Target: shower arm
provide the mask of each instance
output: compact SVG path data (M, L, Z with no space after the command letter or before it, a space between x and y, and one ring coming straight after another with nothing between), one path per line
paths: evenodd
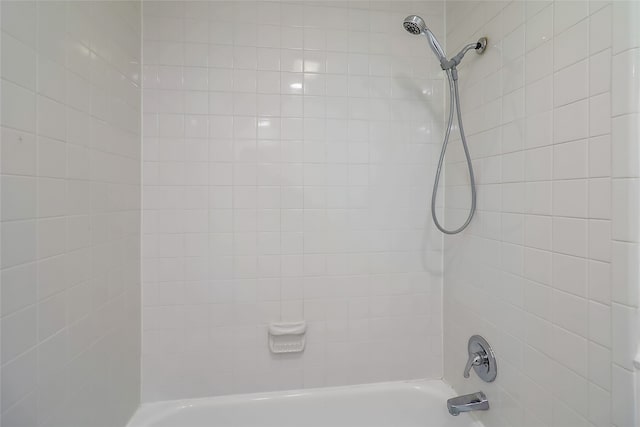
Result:
M452 72L455 76L455 80L457 80L457 72L456 68L461 62L463 58L468 51L473 49L477 50L483 47L481 41L473 43L467 45L457 54L449 60L446 60L446 58L441 58L440 61L441 68L445 71L452 70Z

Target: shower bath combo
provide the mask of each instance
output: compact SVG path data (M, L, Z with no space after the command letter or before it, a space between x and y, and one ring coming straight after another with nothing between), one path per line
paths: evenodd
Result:
M464 230L470 223L476 210L476 193L474 173L464 130L460 105L457 67L461 62L466 53L470 50L474 50L481 55L486 49L488 41L486 37L482 37L475 43L468 44L457 54L448 60L445 53L435 36L426 25L425 21L418 15L410 15L405 18L403 24L406 31L414 35L424 35L427 39L430 47L438 59L441 67L446 73L449 89L449 114L433 187L431 203L431 211L434 223L439 230L446 234L457 234ZM444 159L453 124L454 108L457 116L459 130L464 151L468 170L471 190L471 206L465 222L458 228L451 230L444 227L438 220L436 212L436 200L438 187L441 176Z
M468 147L464 131L460 105L457 67L461 62L465 54L470 50L474 50L481 55L487 47L487 37L482 37L476 42L467 45L451 59L447 59L443 49L422 18L416 15L407 16L403 23L405 30L414 35L423 35L427 38L429 45L439 61L442 69L446 73L449 86L449 115L435 177L431 203L431 211L434 223L439 230L446 234L457 234L464 230L472 220L476 209L476 198L475 179ZM450 230L441 225L437 219L435 203L445 155L453 123L454 107L458 120L459 129L467 165L471 189L471 206L465 222L458 228ZM469 378L472 367L484 382L493 382L497 376L496 358L488 342L482 336L474 335L468 340L468 360L464 370L464 377ZM482 391L451 398L447 400L447 407L450 414L456 416L463 412L478 411L487 411L490 407L486 396Z

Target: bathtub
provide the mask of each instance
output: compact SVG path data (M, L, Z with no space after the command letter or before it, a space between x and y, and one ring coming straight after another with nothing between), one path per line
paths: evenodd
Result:
M446 408L446 400L454 394L453 390L442 381L433 380L429 381L421 380L363 385L217 397L171 401L143 404L132 418L127 427L419 427L482 427L482 423L475 421L468 413L455 417L449 415Z

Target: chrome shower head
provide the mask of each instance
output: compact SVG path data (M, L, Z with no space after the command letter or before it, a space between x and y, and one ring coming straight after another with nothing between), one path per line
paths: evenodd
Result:
M419 16L415 15L410 15L405 18L403 22L403 27L404 25L405 30L414 35L420 34L426 29L427 29L425 21Z
M437 40L435 36L426 25L425 21L419 15L409 15L404 19L403 24L404 29L411 34L416 35L424 35L428 39L430 47L442 65L446 60L446 56L443 49Z

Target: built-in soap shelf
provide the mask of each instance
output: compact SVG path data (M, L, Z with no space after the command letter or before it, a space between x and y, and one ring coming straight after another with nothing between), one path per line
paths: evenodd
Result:
M296 353L304 351L306 340L306 321L300 321L298 322L274 322L269 325L269 348L271 352L276 354L285 353Z

